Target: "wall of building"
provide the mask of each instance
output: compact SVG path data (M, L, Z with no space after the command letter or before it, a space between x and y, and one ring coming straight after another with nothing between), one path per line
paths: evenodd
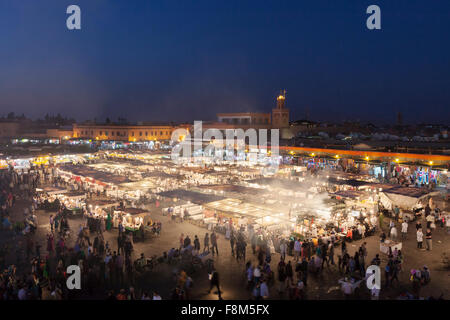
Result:
M0 137L3 138L9 138L16 137L19 133L20 128L20 124L17 122L0 122Z
M218 121L221 122L236 125L267 125L271 123L271 117L269 113L222 113L217 115Z
M73 130L69 130L53 129L47 129L46 134L48 139L49 138L68 139L72 138L73 134Z
M177 127L173 126L131 126L125 125L121 126L115 125L74 125L73 138L80 138L96 140L108 140L131 141L167 140L170 140L172 133Z

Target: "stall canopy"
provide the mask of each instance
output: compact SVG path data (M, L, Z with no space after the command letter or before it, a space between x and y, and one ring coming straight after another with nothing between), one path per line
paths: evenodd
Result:
M131 208L126 208L122 211L132 216L141 216L147 215L151 214L147 211L139 208L135 208L129 207Z
M87 203L89 206L101 208L116 207L118 207L120 203L116 201L112 200L89 200Z
M297 181L292 181L284 179L276 178L257 178L259 179L248 180L247 182L250 184L255 184L259 185L264 186L264 185L273 187L274 188L279 188L291 190L299 190L304 189L305 191L308 187L304 184L306 183L301 183Z
M260 205L249 203L243 202L237 199L228 198L225 199L205 204L204 207L206 209L214 210L226 213L229 213L233 215L254 218L265 218L263 217L278 215L279 213L272 210L271 208Z
M329 178L329 182L338 185L346 185L354 187L369 186L373 184L370 182L363 181L352 179L338 179L331 177Z
M66 165L59 168L61 169L59 170L69 172L77 178L80 179L80 176L88 178L93 179L98 183L102 182L111 183L117 185L123 183L132 182L129 178L125 176L116 175L111 173L104 172L94 169L87 167L82 167L70 165Z
M383 192L380 192L380 200L383 206L389 210L396 206L402 209L409 210L413 208L419 204L423 200L429 196L436 194L436 192L431 193L426 189L410 187L403 187L399 186L388 189Z
M360 191L351 190L348 190L344 191L339 191L331 195L337 196L335 197L346 198L355 198L364 196L364 192Z
M179 189L175 190L163 192L157 194L164 197L181 199L183 200L193 202L191 203L201 204L225 199L225 197L210 194L206 194L198 192L190 191L182 189Z
M267 190L249 187L242 186L236 185L226 184L224 185L203 185L199 186L199 188L204 189L208 189L218 191L228 192L235 193L243 194L258 195L267 194L268 192Z

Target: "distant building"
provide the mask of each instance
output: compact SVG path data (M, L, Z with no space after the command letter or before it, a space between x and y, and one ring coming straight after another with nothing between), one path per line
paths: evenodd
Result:
M277 103L276 108L272 110L272 113L252 112L230 113L217 113L217 122L203 122L203 130L212 129L212 128L220 130L233 129L241 129L246 130L251 128L258 129L285 129L289 127L289 109L285 108L286 91L282 91L280 95L277 98Z
M20 132L20 122L16 121L0 121L0 138L15 138Z
M140 125L136 124L132 125L126 124L92 124L89 123L85 124L74 124L73 133L73 138L79 138L97 140L133 141L131 142L142 141L150 141L171 140L172 132L178 128L182 127L187 128L187 126L167 124L154 124L156 125L144 124Z
M271 122L271 117L270 113L259 113L248 112L244 113L221 113L217 114L218 121L224 123L235 125L264 125L268 126Z
M71 127L64 127L60 128L52 129L47 129L46 132L46 137L52 139L67 140L73 137L73 128Z

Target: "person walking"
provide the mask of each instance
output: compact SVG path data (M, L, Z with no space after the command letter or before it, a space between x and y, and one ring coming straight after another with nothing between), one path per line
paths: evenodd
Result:
M343 257L345 255L346 251L346 244L345 237L342 241L341 246L341 256Z
M391 227L390 232L390 236L392 240L396 241L397 237L397 229L395 225L395 224Z
M180 245L179 249L181 250L184 246L184 234L182 233L179 239L179 243Z
M262 266L258 265L253 269L253 275L254 283L258 283L261 277L261 267Z
M301 244L299 239L298 238L295 240L294 247L294 257L295 261L298 261L299 259L301 248Z
M119 251L118 253L115 261L116 265L116 283L120 286L124 285L123 284L124 278L124 260Z
M423 238L423 234L422 229L418 229L417 232L417 236L416 234L417 240L417 247L418 249L422 249Z
M293 270L290 259L285 267L285 272L287 279L287 285L288 287L292 285L293 283Z
M209 235L210 234L206 233L204 239L204 248L203 252L205 252L207 249L209 252Z
M212 253L214 256L214 250L216 254L219 255L218 250L217 237L214 231L213 232L211 235L211 239Z
M284 292L285 288L286 280L287 278L285 270L286 264L285 266L284 259L281 259L278 265L278 276L279 286L279 290L278 290L280 295Z
M215 287L216 287L218 291L218 294L219 300L222 300L221 292L220 287L219 279L219 275L217 271L218 270L213 269L210 284L210 288L208 292L208 294L210 293L214 286Z
M251 263L252 262L248 262L246 266L247 285L247 289L250 289L253 283L253 267Z
M397 286L399 283L398 274L399 270L399 266L398 262L394 262L393 264L392 262L391 278L390 282L392 285L395 279L397 282Z
M431 229L428 228L426 234L426 240L427 250L430 251L432 250L432 234Z
M381 231L383 230L384 218L384 216L382 212L380 212L379 219L379 226Z
M232 231L230 235L230 239L231 253L234 258L235 252L235 246L236 240L233 232Z
M263 279L260 286L260 294L261 298L265 300L269 298L269 289L265 278L263 278Z
M434 224L435 220L435 219L434 215L430 213L426 218L426 223L427 229L431 228L432 224Z
M121 233L118 237L117 242L118 240L118 250L119 254L121 251L123 254L124 249L123 251L124 247L124 240L122 235Z
M334 258L334 246L332 242L329 242L328 247L328 259L332 265L335 265Z
M197 235L195 235L194 244L194 248L196 251L200 251L200 242Z
M191 238L190 240L189 235L187 235L183 242L183 247L186 248L191 245Z
M307 282L309 269L309 266L307 261L306 258L303 258L302 261L300 270L301 270L302 281L304 284L304 286L307 286Z
M50 222L51 232L53 232L54 228L54 220L53 215L50 215L49 222Z
M280 255L282 260L284 261L286 256L287 245L284 239L282 239L280 246Z
M386 266L385 269L385 287L388 288L390 283L392 271L391 269L392 267L390 261L389 261Z
M408 223L404 220L403 220L401 228L402 238L402 240L406 240L407 239Z

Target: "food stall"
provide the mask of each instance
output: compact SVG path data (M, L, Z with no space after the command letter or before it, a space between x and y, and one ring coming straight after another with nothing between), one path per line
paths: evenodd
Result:
M214 217L216 221L214 221L209 217L205 217L205 223L212 224L209 228L219 227L221 229L226 229L234 226L240 228L242 221L246 218L249 224L254 224L257 228L263 226L256 221L263 222L262 218L271 217L268 219L280 219L279 213L273 210L269 207L241 201L238 199L228 198L221 200L207 203L203 206L207 210L214 213ZM266 218L265 222L269 222Z
M396 242L392 240L385 240L384 242L380 243L380 252L384 253L385 254L389 254L389 250L390 248L393 253L396 248L399 252L402 248L402 242Z
M125 233L133 235L133 239L143 239L144 235L143 233L145 225L153 223L150 217L150 213L142 209L134 208L126 208L122 210L114 210L114 216L113 221L120 221L125 229Z
M70 191L72 192L66 192L58 194L56 196L59 200L65 207L66 211L67 209L71 215L81 215L83 212L83 210L86 206L86 201L85 203L86 195L84 192Z
M0 159L0 170L7 169L8 169L9 166L6 160Z

